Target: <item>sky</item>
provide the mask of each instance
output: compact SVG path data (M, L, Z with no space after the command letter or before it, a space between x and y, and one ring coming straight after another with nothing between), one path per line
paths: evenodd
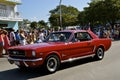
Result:
M18 5L18 12L20 12L20 17L24 18L22 19L27 19L31 21L38 21L43 20L47 22L50 15L49 11L55 9L57 5L58 7L60 0L21 0L22 4L20 5ZM80 11L82 11L84 7L88 7L88 4L86 4L90 2L90 0L62 0L61 4L64 5L68 6L72 6L76 8Z

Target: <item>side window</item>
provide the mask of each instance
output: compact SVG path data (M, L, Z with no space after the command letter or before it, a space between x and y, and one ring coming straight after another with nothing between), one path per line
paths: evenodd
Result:
M77 41L75 37L75 35L71 40L71 42L76 42Z
M92 39L92 37L88 34L90 33L84 32L78 32L80 33L75 33L75 41L88 41Z

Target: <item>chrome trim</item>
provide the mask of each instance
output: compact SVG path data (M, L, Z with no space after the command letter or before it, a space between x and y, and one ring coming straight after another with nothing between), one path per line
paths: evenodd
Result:
M96 54L93 54L85 56L74 58L70 58L66 60L62 60L61 63L75 61L73 60L77 60L89 57L94 57L95 55Z
M24 65L27 67L29 67L29 65L25 62L23 60Z
M31 59L20 59L8 57L8 60L19 61L25 61L32 62L39 61L43 60L43 58Z
M94 53L96 49L96 46L94 46L93 51Z

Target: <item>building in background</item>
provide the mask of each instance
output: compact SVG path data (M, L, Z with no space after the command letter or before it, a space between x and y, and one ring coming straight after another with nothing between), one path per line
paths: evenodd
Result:
M12 28L16 30L18 29L18 22L20 21L24 21L22 20L24 19L20 18L20 14L17 10L17 5L20 5L21 4L21 0L0 0L0 28Z

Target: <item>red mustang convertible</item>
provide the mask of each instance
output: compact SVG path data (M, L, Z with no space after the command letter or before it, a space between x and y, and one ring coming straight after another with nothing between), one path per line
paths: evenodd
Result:
M111 39L105 38L100 39L99 37L92 32L88 30L65 30L63 31L59 31L51 33L44 41L45 42L40 43L30 44L31 45L18 46L10 47L8 50L8 55L9 53L8 60L12 65L13 63L15 64L20 68L22 69L28 67L36 67L43 66L44 69L51 73L52 73L56 71L62 62L70 61L82 58L88 57L92 57L98 60L102 60L104 56L104 52L108 50L110 48L111 44Z

